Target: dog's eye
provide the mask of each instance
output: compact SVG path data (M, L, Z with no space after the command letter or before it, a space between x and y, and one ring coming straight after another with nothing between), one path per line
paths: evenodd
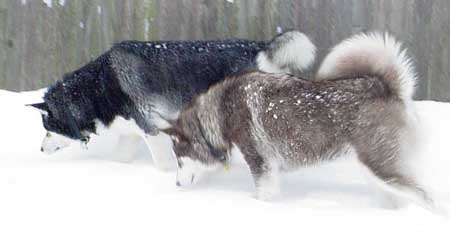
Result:
M51 135L48 131L46 134L47 139L48 138L52 136Z
M221 155L219 158L219 160L223 162L224 161L226 160L226 156L225 155Z

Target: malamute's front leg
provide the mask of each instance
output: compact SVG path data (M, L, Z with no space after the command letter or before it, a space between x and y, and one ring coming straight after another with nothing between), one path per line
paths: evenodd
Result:
M171 140L169 136L165 134L160 132L159 134L155 136L145 135L145 140L148 147L152 155L153 162L156 168L162 171L168 171L175 170L176 166L176 162L173 153L172 148L172 144Z
M279 170L278 166L275 162L271 162L262 157L253 147L246 147L241 150L253 176L256 189L255 197L260 200L268 200L272 199L278 195L280 191L279 186L279 181L278 176Z

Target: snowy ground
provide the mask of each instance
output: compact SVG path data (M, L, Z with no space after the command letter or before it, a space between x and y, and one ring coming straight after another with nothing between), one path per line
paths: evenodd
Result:
M432 214L415 205L398 210L387 210L379 208L357 164L351 159L304 170L285 175L282 182L282 196L271 202L256 201L252 196L253 186L247 169L242 165L233 166L230 171L216 174L192 188L180 189L175 186L175 174L159 172L153 168L151 159L143 145L132 163L124 163L119 161L112 147L117 140L114 136L93 139L87 152L76 146L52 155L43 155L39 150L44 133L39 113L23 104L39 101L40 92L14 93L0 90L0 125L1 131L0 141L0 230L202 230L374 230L450 230L449 218ZM448 136L450 129L450 104L425 101L417 102L422 124L426 129L423 134L426 145L423 159L420 163L426 183L431 186L444 207L450 210L450 144Z

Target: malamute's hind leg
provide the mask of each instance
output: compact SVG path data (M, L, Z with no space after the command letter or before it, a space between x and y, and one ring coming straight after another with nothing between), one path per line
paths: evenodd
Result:
M374 177L374 181L380 189L382 191L386 194L384 198L389 198L390 202L395 203L390 206L395 208L401 206L403 201L407 200L415 202L429 209L434 209L434 203L432 199L428 194L417 182L413 174L408 172L409 170L401 160L400 149L397 144L391 144L384 142L380 142L376 145L372 146L367 150L357 149L359 159L362 164L367 167Z

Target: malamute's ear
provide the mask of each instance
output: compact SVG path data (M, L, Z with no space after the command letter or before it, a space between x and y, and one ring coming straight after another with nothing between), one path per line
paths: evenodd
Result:
M49 110L47 104L44 102L40 103L30 104L25 105L28 106L30 106L35 108L39 110L41 113L42 114L47 115Z

